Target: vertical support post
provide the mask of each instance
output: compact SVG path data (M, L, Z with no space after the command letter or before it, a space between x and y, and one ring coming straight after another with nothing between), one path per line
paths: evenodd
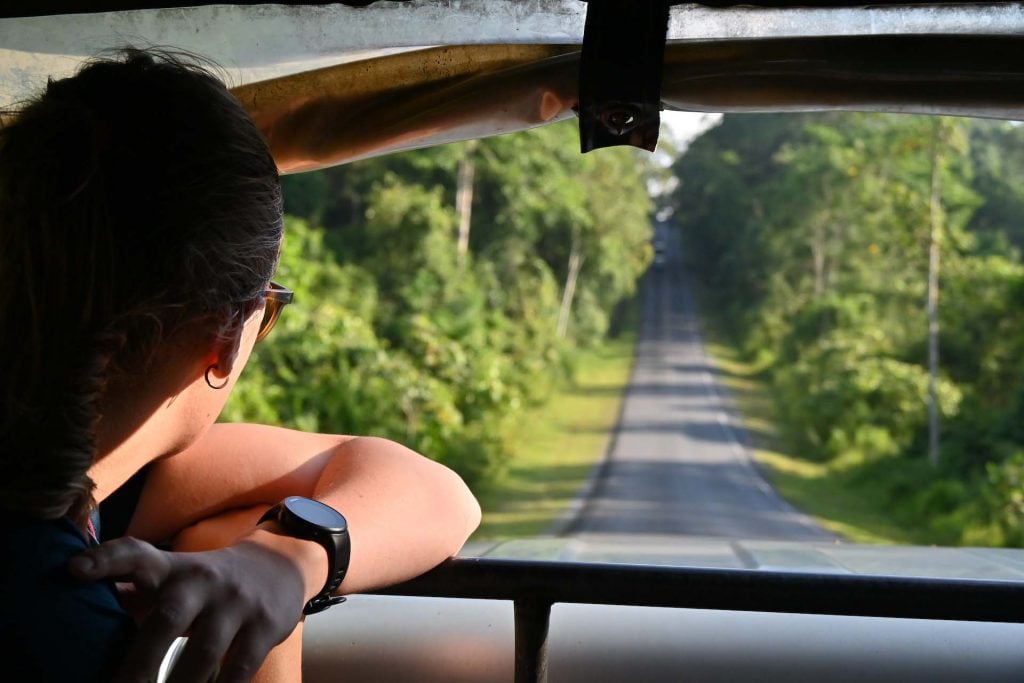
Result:
M520 599L514 601L515 645L515 683L547 683L547 644L551 603L546 601Z

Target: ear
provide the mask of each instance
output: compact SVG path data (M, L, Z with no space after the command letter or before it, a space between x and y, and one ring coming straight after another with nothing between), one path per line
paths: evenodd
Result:
M224 380L230 376L240 351L244 327L243 325L237 324L210 341L210 348L206 356L204 367L204 372L209 368L209 376L218 380Z

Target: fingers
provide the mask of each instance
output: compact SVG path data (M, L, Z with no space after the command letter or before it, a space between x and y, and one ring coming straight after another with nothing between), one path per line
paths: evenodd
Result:
M239 624L233 620L218 618L208 616L199 620L192 628L188 643L181 658L173 668L168 683L196 683L210 680L217 671L217 667L238 632Z
M154 595L152 590L144 590L132 583L121 582L115 585L118 601L137 624L142 622L149 612L152 606Z
M251 622L242 629L228 652L217 678L217 683L248 683L253 678L269 652L276 643L274 638L267 633L268 629L258 622Z
M105 543L73 559L72 572L85 579L122 579L133 585L122 587L125 600L145 613L133 643L124 658L116 680L120 682L148 681L158 669L174 639L188 632L190 639L171 675L174 683L208 680L221 664L218 681L246 681L251 679L273 647L295 629L304 597L304 578L279 555L253 541L212 552L174 553L160 551L141 541L127 538Z
M70 571L80 578L95 580L109 578L129 581L145 588L154 588L159 585L167 578L171 568L171 555L158 550L148 543L130 537L126 537L104 543L88 550L73 558L69 564Z
M195 591L190 590L184 582L172 582L162 590L159 599L141 625L135 639L134 645L125 656L115 679L118 683L124 683L149 680L152 674L157 671L172 642L190 628L203 607L202 596ZM185 653L194 648L191 640Z

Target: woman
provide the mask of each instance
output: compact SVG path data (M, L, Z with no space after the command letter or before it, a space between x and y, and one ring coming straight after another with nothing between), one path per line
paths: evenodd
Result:
M173 638L188 632L190 641L174 671L175 681L201 681L219 668L219 681L249 680L259 670L264 678L297 678L303 607L343 575L338 593L363 591L413 577L455 553L479 521L479 507L460 479L446 468L386 440L301 433L262 425L213 425L256 342L269 332L289 293L271 282L282 240L282 211L278 173L265 143L242 108L218 80L200 67L165 53L130 51L89 64L74 77L52 83L0 133L0 506L4 513L0 542L4 558L0 636L4 667L40 680L151 679ZM284 518L260 519L286 496L310 497L334 508L346 517L352 544L350 562L340 575L330 548L298 532Z

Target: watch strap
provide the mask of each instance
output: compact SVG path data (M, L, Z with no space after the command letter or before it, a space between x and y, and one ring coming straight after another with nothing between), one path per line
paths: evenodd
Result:
M324 548L327 554L328 566L328 575L323 589L305 604L302 611L304 615L314 614L325 610L332 606L346 601L345 597L332 595L342 582L347 572L347 567L350 554L350 547L346 530L345 537L340 546L335 543L334 534L320 528L307 534L293 535L295 537L316 542ZM286 531L297 531L284 517L288 512L283 501L269 509L260 519L257 524L261 524L268 521L275 521ZM337 556L339 552L344 556L341 563ZM345 570L337 571L340 564L344 564Z
M342 603L346 601L346 597L342 596L337 596L321 593L307 601L303 609L303 614L308 615L317 613L325 610L332 606Z

